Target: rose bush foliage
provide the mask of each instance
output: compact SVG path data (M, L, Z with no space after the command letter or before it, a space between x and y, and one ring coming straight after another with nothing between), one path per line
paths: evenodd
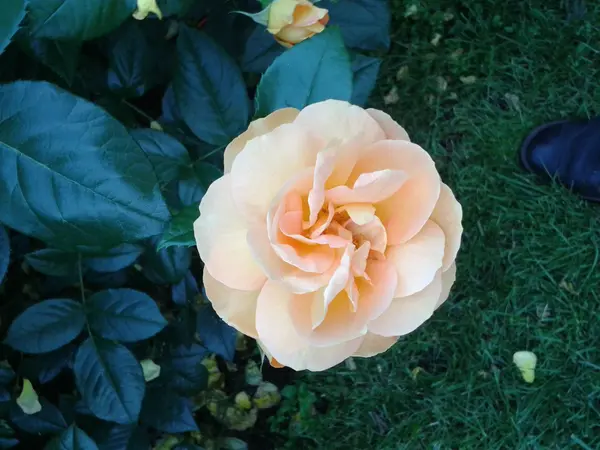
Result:
M258 338L271 363L316 370L326 368L352 354L375 354L425 319L445 296L459 239L459 208L426 155L382 112L362 109L375 84L382 54L389 46L389 11L382 0L231 0L85 0L4 0L0 22L0 320L3 343L0 349L0 448L139 450L168 444L187 449L199 448L214 430L204 425L207 386L216 380L217 361L233 361L239 331ZM423 233L433 240L411 273L385 263L395 247L413 244ZM417 186L418 196L399 206L400 218L384 211L382 196L354 199L363 184L385 184L392 198ZM298 297L314 299L326 288L329 304L310 303L311 319L329 327L328 333L280 309ZM395 322L397 301L428 293L428 306ZM297 359L275 332L291 321L305 334L293 344L302 351ZM250 257L238 238L258 233L247 243L269 260L278 247L273 263ZM390 161L361 162L367 153L392 151L387 145L400 149ZM337 299L345 291L359 314L349 322ZM256 295L268 289L280 289L282 303L272 307ZM353 344L333 357L320 358L324 347ZM305 254L306 240L332 240ZM373 236L363 229L376 219L383 224ZM233 301L237 294L250 301L243 311ZM312 110L323 119L319 125L306 119ZM335 327L328 315L339 309L341 319ZM285 149L285 153L269 157L275 146ZM197 226L198 254L193 224L203 210ZM234 206L229 196L246 196ZM282 239L299 241L288 249ZM386 247L381 242L383 229L388 234ZM244 219L232 224L235 213Z

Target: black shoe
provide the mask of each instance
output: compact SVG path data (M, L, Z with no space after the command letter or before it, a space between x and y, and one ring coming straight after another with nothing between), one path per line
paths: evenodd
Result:
M523 142L520 152L521 163L526 170L549 180L554 179L589 201L600 202L600 116L591 120L578 122L572 121L560 121L541 126L534 130Z

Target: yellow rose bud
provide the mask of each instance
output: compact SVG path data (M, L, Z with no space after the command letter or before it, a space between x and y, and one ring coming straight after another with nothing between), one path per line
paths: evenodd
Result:
M308 0L274 0L268 8L267 25L267 30L274 35L276 40L284 46L288 48L309 38L323 31L329 20L328 10L316 7Z
M31 383L28 379L24 379L23 382L22 392L16 401L17 404L26 415L32 415L37 413L41 411L42 407L39 401L38 396Z

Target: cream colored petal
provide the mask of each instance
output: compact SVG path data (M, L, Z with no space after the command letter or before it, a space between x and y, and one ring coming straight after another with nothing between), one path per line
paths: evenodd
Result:
M366 271L369 281L360 279L357 280L360 293L360 307L359 312L367 316L369 320L373 320L380 316L388 309L392 302L397 288L398 278L395 268L389 261L368 260Z
M354 353L360 346L363 338L358 338L341 344L328 347L319 347L311 346L305 338L298 334L292 322L290 312L290 303L294 295L289 292L282 283L267 281L258 298L256 316L256 324L259 338L262 345L278 362L295 370L302 370L321 371L335 366Z
M244 148L248 141L256 137L261 136L270 132L281 125L293 122L299 113L298 109L292 108L284 108L274 112L262 119L258 119L250 123L249 128L243 133L232 141L225 150L224 155L224 172L229 173L236 157Z
M295 44L299 43L313 36L316 34L307 27L298 27L294 25L289 25L282 28L277 34L277 38L283 41Z
M352 203L344 206L343 208L348 214L351 220L358 225L365 225L369 223L374 219L375 215L375 208L373 205L366 203Z
M441 292L442 287L441 272L438 272L434 278L431 284L421 291L408 297L397 298L393 299L389 308L375 320L371 321L368 325L369 331L376 334L389 337L396 336L401 336L412 332L430 318L434 311Z
M371 357L384 352L390 348L397 342L398 338L396 337L385 337L377 335L373 333L367 333L361 345L358 349L352 356L357 357Z
M456 257L460 247L463 229L462 224L462 208L449 187L442 183L439 198L432 214L431 219L438 224L445 233L446 241L445 251L443 265L443 270L447 270L453 263Z
M305 273L282 261L275 252L269 240L265 226L256 225L251 228L248 233L248 240L251 250L256 262L262 269L269 279L280 281L286 284L291 292L300 294L317 291L327 285L333 273L335 265L326 273L320 274Z
M249 223L264 223L269 207L284 185L307 167L313 167L316 161L316 155L322 147L322 141L314 138L301 127L292 123L282 125L267 134L255 138L248 142L243 150L234 161L230 174L231 178L233 197L241 213Z
M376 215L373 220L364 225L359 225L351 221L345 224L345 227L356 236L360 236L362 237L371 243L371 249L380 253L384 253L387 247L387 233L385 228L378 217Z
M400 170L390 170L386 169L380 171L365 173L361 174L355 182L353 187L343 186L338 186L328 190L325 194L326 200L331 202L335 205L342 205L350 203L378 203L390 197L400 189L407 179L406 174Z
M361 155L349 180L356 180L363 173L374 172L380 170L401 170L405 172L408 178L396 193L382 202L376 204L377 213L386 228L388 237L388 245L397 245L410 239L420 230L431 215L439 197L441 180L432 159L421 147L406 141L397 141L386 140L377 143L365 149Z
M409 135L408 134L403 127L402 127L396 122L386 113L382 111L375 109L366 109L373 119L375 119L386 135L386 139L410 141Z
M207 297L210 301L215 311L222 320L242 333L253 338L257 337L255 321L257 299L260 289L253 291L244 291L232 289L213 278L205 268L203 275L203 282Z
M328 187L337 186L346 182L356 163L358 152L358 148L353 142L344 144L340 141L323 150L317 156L312 188L308 196L308 203L310 214L308 226L313 226L324 203L325 197L325 192Z
M403 297L411 295L423 289L432 282L437 272L442 266L444 251L445 239L444 234L440 227L432 221L428 221L419 233L407 243L395 246L388 247L385 254L387 260L395 266L398 276L398 286L394 297Z
M342 144L351 144L358 149L386 138L385 135L375 120L363 109L346 102L337 100L328 100L310 105L303 109L294 122L300 125L311 132L321 136L326 142L326 147L334 148ZM345 177L340 175L334 183L336 185L345 182Z
M452 287L455 281L456 277L456 264L453 263L446 271L442 273L442 288L440 296L436 305L436 309L440 307L448 298Z
M230 174L226 174L211 184L200 205L200 216L194 223L194 233L199 253L207 269L213 277L230 288L244 290L254 290L260 288L266 279L265 275L260 266L255 262L246 239L247 231L244 221L240 216L232 197Z
M325 318L329 305L345 288L351 275L351 265L355 249L354 245L348 245L345 249L340 261L323 293L322 304L315 303L311 309L312 327L314 329L320 325Z
M346 292L344 291L338 295L329 303L324 320L313 331L309 336L309 341L314 345L321 347L341 344L363 336L367 331L368 315L361 311L355 311L351 301Z
M268 26L268 32L272 34L276 34L280 32L282 28L293 23L294 19L294 13L299 3L299 0L275 0L269 5Z
M306 3L297 7L294 13L294 25L298 27L304 27L312 25L317 23L326 17L328 13L327 9L320 8L316 6L309 2Z

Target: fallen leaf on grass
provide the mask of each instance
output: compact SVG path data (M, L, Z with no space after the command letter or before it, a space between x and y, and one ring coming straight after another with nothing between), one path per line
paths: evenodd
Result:
M519 351L514 353L513 358L514 363L520 371L523 378L527 383L533 383L535 379L535 369L537 362L537 356L533 352L527 351Z
M400 98L399 97L398 88L394 85L387 95L384 96L384 103L387 105L394 104L398 102Z
M474 84L477 80L478 79L474 76L473 75L469 76L466 76L460 77L460 81L464 84L469 85Z
M518 112L521 112L520 104L520 100L518 96L515 95L510 93L506 93L504 96L505 99L511 108L512 108Z

